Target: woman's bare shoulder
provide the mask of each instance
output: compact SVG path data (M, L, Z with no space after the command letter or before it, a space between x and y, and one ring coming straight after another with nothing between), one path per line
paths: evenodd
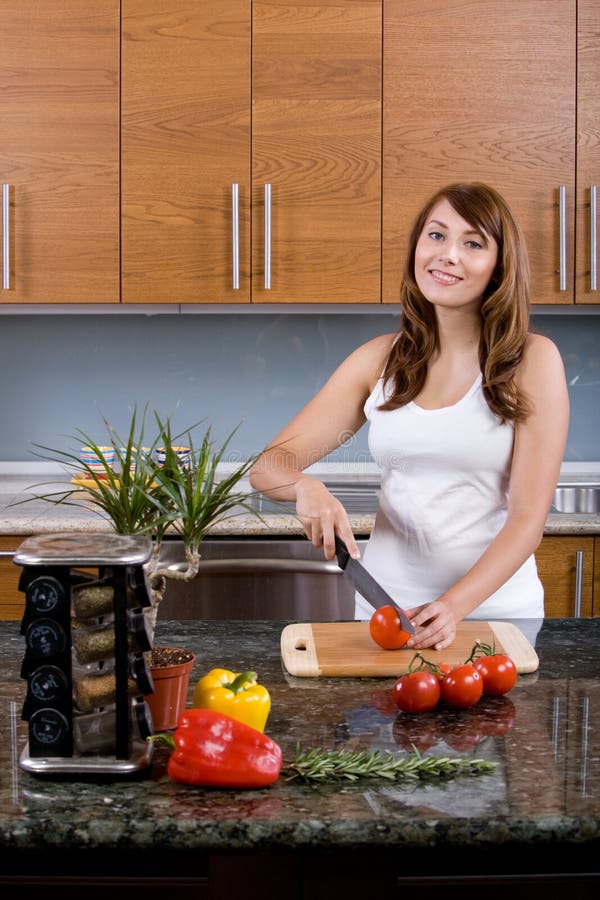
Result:
M397 334L391 333L378 336L359 346L350 356L347 361L360 372L372 388L381 375L386 363Z
M541 334L535 333L529 333L526 339L523 359L526 364L546 362L551 363L561 359L559 350L555 343L549 338Z
M529 333L526 340L523 356L523 360L519 368L517 376L524 385L535 383L544 383L549 378L560 376L562 381L564 377L564 366L559 349L551 339L543 335L535 333Z

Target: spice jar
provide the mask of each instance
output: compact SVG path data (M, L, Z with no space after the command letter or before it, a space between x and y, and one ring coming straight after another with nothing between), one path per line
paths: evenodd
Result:
M77 708L80 712L89 712L100 707L108 706L114 703L116 699L116 677L114 672L101 672L94 674L89 674L75 680L73 684L74 697ZM133 695L139 693L138 684L131 676L128 680L128 694Z
M115 643L114 624L112 619L95 625L84 624L75 619L72 623L72 643L79 663L86 664L112 658L115 652ZM128 625L127 642L128 652L147 651L151 649L152 642L146 617L141 609L127 611Z
M98 580L79 585L72 589L72 600L73 612L78 619L89 619L107 615L113 612L114 594L114 586L106 580Z
M73 733L75 748L81 754L114 754L116 747L116 705L95 712L73 715ZM152 721L149 709L145 701L136 698L131 701L130 720L130 732L133 739L146 739L152 732Z

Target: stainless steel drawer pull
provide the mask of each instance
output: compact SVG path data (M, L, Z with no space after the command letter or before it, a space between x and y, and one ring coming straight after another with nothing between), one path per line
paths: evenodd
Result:
M597 187L594 185L590 187L590 291L597 291Z
M559 189L559 291L566 291L567 287L566 266L566 186L560 186Z
M265 290L271 289L271 184L267 182L264 186L264 286Z
M10 290L10 191L9 184L5 183L2 186L2 218L3 240L3 290Z
M581 617L582 603L583 575L584 551L576 551L576 558L575 585L574 608L574 616L578 618Z
M239 247L239 184L235 182L232 186L232 265L233 279L232 286L235 291L240 288Z

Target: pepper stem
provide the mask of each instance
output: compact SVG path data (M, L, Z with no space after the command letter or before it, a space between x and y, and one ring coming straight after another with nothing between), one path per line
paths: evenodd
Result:
M164 732L160 732L149 736L147 740L151 742L162 742L166 744L171 750L175 750L176 746L174 738L172 734Z
M223 686L236 694L240 693L249 687L256 684L257 674L256 672L248 670L238 674L232 682Z

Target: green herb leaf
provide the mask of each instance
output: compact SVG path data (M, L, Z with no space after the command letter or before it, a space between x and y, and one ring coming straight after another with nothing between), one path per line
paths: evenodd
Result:
M481 759L442 757L424 757L414 748L413 754L407 757L398 757L389 752L360 750L356 751L339 750L335 751L325 751L315 748L302 751L297 750L294 760L283 768L288 780L300 779L306 782L317 783L347 781L355 781L362 778L372 778L385 779L389 781L449 779L461 775L479 775L488 774L494 770L497 763Z

